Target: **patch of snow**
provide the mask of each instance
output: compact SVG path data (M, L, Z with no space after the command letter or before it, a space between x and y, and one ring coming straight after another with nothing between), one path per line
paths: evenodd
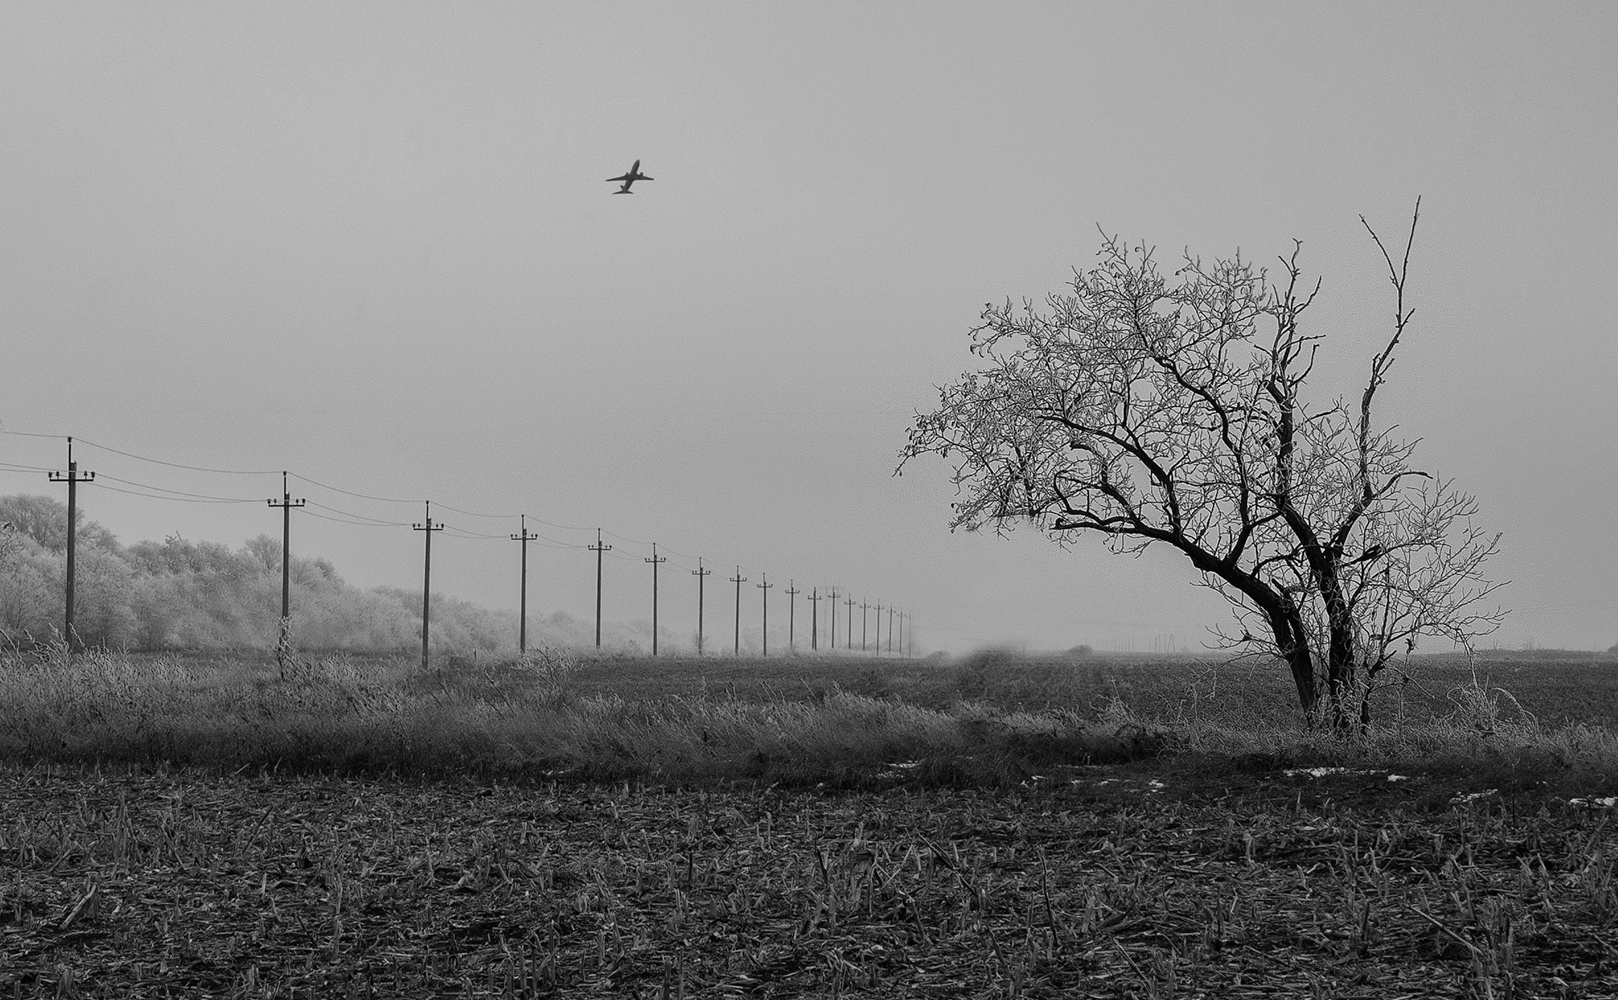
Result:
M1342 767L1330 767L1321 766L1310 768L1294 768L1283 771L1283 775L1289 777L1308 776L1312 778L1319 778L1331 775L1375 775L1384 773L1380 771Z
M1618 795L1599 798L1588 798L1582 797L1570 799L1569 804L1575 806L1589 808L1618 808Z
M1498 789L1488 789L1480 791L1461 795L1454 796L1449 800L1450 804L1466 804L1498 795Z
M1397 774L1389 774L1386 778L1387 781L1391 783L1411 780L1409 776Z

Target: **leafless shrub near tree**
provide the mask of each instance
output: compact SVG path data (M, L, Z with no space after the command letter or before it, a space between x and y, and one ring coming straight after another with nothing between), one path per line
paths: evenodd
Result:
M1297 243L1276 280L1238 257L1205 263L1189 254L1170 280L1147 249L1105 239L1098 266L1074 275L1071 294L1050 296L1044 308L987 305L970 347L987 365L942 388L939 408L916 417L898 468L927 453L953 460L957 491L952 528L1003 530L1024 517L1061 544L1086 531L1104 534L1115 552L1136 552L1155 542L1178 549L1234 609L1235 627L1215 633L1224 647L1275 655L1288 664L1308 718L1342 727L1370 722L1370 698L1397 657L1428 635L1464 645L1497 627L1504 612L1479 610L1496 586L1481 575L1500 538L1473 524L1478 504L1453 484L1411 466L1415 444L1376 424L1373 407L1414 313L1405 304L1410 252L1419 215L1418 199L1404 256L1397 263L1367 222L1365 227L1386 261L1396 298L1393 329L1358 398L1317 405L1305 391L1323 335L1306 331L1301 320L1321 288L1303 279Z

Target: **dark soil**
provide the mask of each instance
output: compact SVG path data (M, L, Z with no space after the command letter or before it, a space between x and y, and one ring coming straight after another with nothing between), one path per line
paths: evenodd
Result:
M1178 776L1139 766L1065 769L1009 791L891 788L860 791L524 786L0 767L0 997L464 997L589 996L1238 997L1618 997L1618 839L1609 808L1494 794L1462 802L1427 778L1389 783L1383 775L1292 776L1237 769L1224 778Z

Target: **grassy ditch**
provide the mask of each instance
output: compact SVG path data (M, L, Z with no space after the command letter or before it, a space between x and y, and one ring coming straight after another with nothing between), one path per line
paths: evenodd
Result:
M768 660L585 660L553 649L519 661L460 661L423 673L413 659L327 656L296 662L284 677L267 661L90 653L69 659L13 658L0 663L0 758L19 762L106 763L345 774L462 775L703 785L725 782L862 787L893 781L960 787L1013 786L1052 769L1155 759L1155 766L1216 773L1233 769L1335 766L1449 773L1492 786L1535 787L1558 793L1605 791L1618 781L1618 738L1601 717L1545 723L1503 688L1439 665L1367 735L1346 738L1300 726L1278 672L1174 662L1029 663L994 654L957 663L779 658ZM1607 702L1594 683L1583 702L1599 714ZM1535 678L1553 690L1555 667L1541 667Z

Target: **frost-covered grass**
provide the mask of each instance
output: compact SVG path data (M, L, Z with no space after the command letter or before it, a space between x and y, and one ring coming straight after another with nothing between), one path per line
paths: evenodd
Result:
M1151 760L1156 767L1213 777L1235 771L1319 767L1452 775L1500 787L1554 786L1594 794L1618 786L1618 737L1604 719L1607 690L1591 680L1581 703L1594 708L1589 718L1545 721L1526 706L1534 701L1452 665L1436 664L1397 702L1385 698L1370 732L1346 735L1302 726L1281 672L1171 660L1026 661L1000 653L956 662L818 658L669 660L587 659L552 648L515 661L454 660L425 673L413 658L334 655L295 661L284 677L269 658L144 656L97 652L75 656L12 656L0 662L0 758L21 762L102 762L344 773L524 775L701 785L729 781L854 786L893 781L952 786L1013 785L1064 767ZM1540 664L1535 680L1550 684L1557 668Z

